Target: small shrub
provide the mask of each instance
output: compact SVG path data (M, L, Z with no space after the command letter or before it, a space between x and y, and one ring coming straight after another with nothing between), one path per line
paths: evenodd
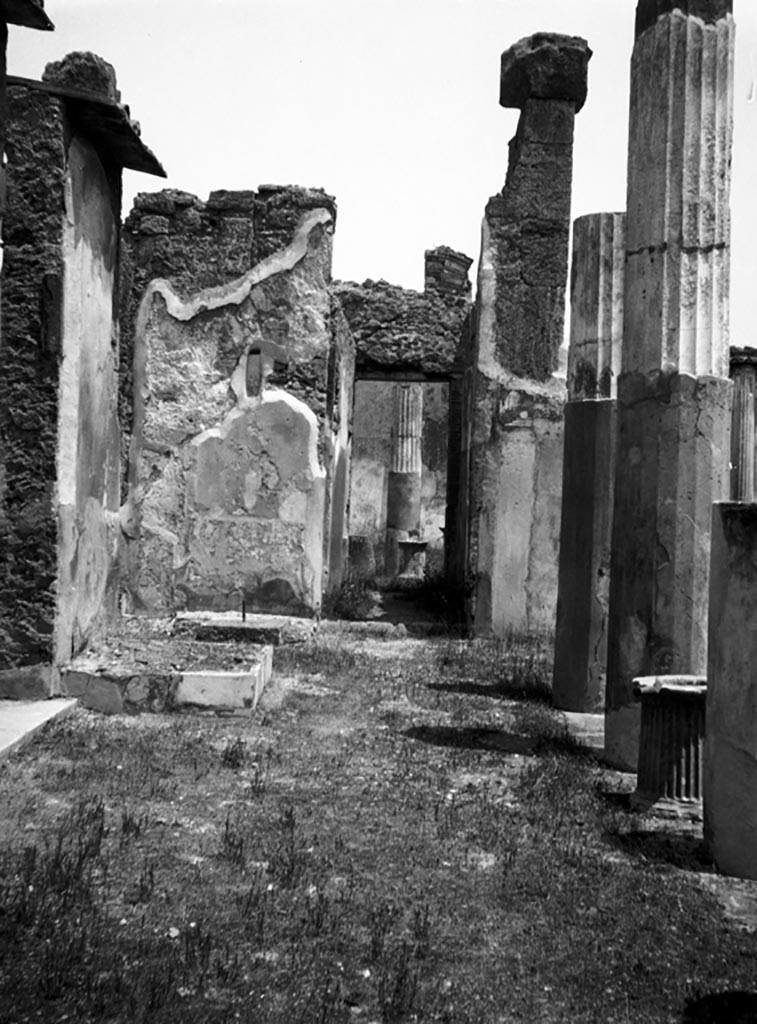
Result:
M375 606L375 592L377 588L375 579L353 569L348 569L345 573L339 587L325 596L323 604L323 615L328 618L344 619L350 621L361 621L367 619Z

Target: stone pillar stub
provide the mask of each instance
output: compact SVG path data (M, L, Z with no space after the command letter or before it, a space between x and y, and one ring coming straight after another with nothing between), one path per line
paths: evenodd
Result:
M731 500L753 502L756 496L755 491L757 448L755 435L756 421L757 369L757 349L748 348L740 349L731 348L731 378L734 384L731 444Z
M607 660L607 640L613 499L616 458L617 426L616 380L620 365L623 322L623 287L625 260L625 215L617 213L599 213L580 218L574 222L571 282L571 322L568 379L569 400L565 408L562 504L553 693L555 705L564 711L598 712L604 709Z
M590 50L584 39L542 33L517 42L502 57L500 103L522 109L516 134L510 145L506 181L501 193L491 198L486 207L479 264L474 371L470 378L470 510L466 577L476 581L469 593L466 614L476 634L504 636L510 630L529 632L554 631L562 474L564 381L555 377L563 335L568 255L575 113L585 101Z
M722 873L757 880L757 679L753 668L757 657L757 637L754 626L757 616L757 505L753 503L718 503L713 506L707 701L703 788L704 812L704 837L708 852Z
M705 675L707 655L707 621L711 503L727 498L732 385L729 379L730 179L733 114L734 25L728 4L650 4L641 0L637 9L640 24L631 63L624 327L621 374L618 381L619 437L612 547L605 755L616 766L633 771L637 766L640 712L633 699L633 677L670 674Z

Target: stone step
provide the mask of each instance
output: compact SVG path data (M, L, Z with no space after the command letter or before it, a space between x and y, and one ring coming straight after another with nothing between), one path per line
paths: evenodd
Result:
M192 707L231 711L253 710L272 675L272 645L245 645L242 650L235 644L177 640L154 637L148 639L118 638L88 650L71 661L61 672L61 692L67 697L76 698L83 707L107 713L162 712Z

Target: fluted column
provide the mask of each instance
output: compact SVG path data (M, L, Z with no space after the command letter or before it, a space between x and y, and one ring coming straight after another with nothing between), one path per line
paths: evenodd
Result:
M598 712L604 709L606 673L611 537L617 431L616 382L620 369L623 323L623 291L625 256L625 215L621 213L599 213L576 219L573 228L570 347L568 361L568 402L565 408L562 504L553 697L558 709L581 712Z
M727 496L732 386L728 378L730 213L729 205L732 128L734 27L730 0L640 0L637 10L636 41L632 56L627 217L627 252L622 372L618 382L619 438L612 551L606 731L606 757L619 766L633 771L637 763L640 714L633 700L633 677L669 674L705 675L706 664L710 521L711 503Z
M757 391L757 349L737 349L731 348L731 378L734 382L731 445L731 500L751 502L755 500L755 395Z
M400 567L398 543L412 536L419 538L420 528L422 466L423 392L421 384L403 384L395 386L394 397L394 428L392 436L392 460L388 478L387 501L387 530L385 555L386 571L389 576L396 575Z

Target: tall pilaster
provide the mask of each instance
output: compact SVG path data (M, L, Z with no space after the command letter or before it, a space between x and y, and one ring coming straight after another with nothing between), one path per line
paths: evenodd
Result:
M757 614L757 504L722 502L713 506L710 594L709 640L703 785L704 817L704 839L710 855L722 873L757 880L757 799L757 678L754 667L757 656L757 636L754 625Z
M554 376L563 335L565 291L567 280L574 123L587 95L587 66L592 52L582 38L541 33L520 41L502 55L500 104L521 110L516 136L511 142L506 182L501 193L491 198L485 211L478 284L476 338L470 387L470 481L467 574L475 582L467 613L476 633L504 636L511 629L532 632L553 631L556 605L562 451L562 416L565 399L565 383Z
M399 541L407 539L412 535L418 538L420 531L422 466L423 392L421 384L401 384L395 386L394 399L394 428L392 438L392 458L387 487L387 515L385 565L387 575L394 576L399 572Z
M753 502L755 498L755 397L757 393L757 348L732 349L730 353L730 376L734 383L731 442L731 500Z
M605 755L618 766L634 770L638 757L639 707L633 701L633 677L666 674L705 675L711 503L727 496L731 403L728 369L730 221L729 205L732 128L734 31L731 0L639 0L631 75L624 331L621 375L618 382L619 438L612 551Z
M573 227L570 347L568 361L568 401L565 407L562 503L553 697L558 709L582 712L602 711L605 697L612 516L617 432L616 380L620 370L623 324L623 298L625 255L625 214L601 213L578 218Z

